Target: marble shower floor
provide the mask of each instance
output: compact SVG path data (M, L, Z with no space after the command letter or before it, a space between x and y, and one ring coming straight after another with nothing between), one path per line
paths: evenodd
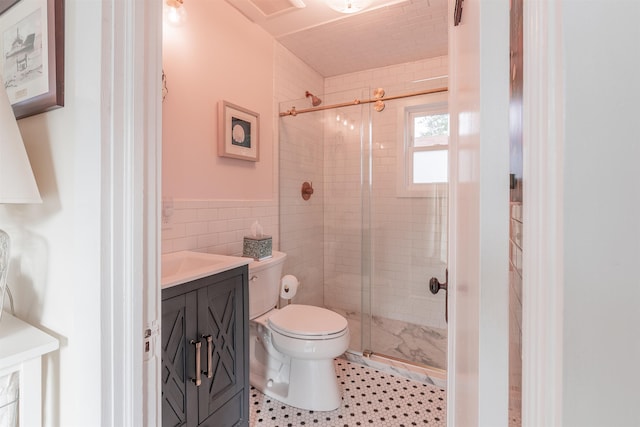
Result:
M414 324L402 321L377 316L373 316L371 328L371 339L370 348L365 348L376 353L401 359L442 370L446 370L447 354L447 331L443 329L431 328L427 326ZM363 351L361 337L362 328L361 313L330 308L347 318L351 334L351 340L350 349L356 351Z
M394 427L423 425L436 426L446 426L446 393L443 388L410 380L338 358L335 362L337 375L343 397L341 407L333 411L323 412L303 410L286 405L264 395L252 387L250 394L250 427L279 427L302 426L348 427L361 425Z

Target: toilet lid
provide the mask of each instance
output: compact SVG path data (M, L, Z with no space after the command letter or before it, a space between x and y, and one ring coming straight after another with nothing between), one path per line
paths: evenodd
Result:
M308 336L325 336L339 333L343 331L347 328L347 320L342 316L332 311L320 307L297 304L293 304L287 306L270 316L268 321L270 326L274 329L284 333Z

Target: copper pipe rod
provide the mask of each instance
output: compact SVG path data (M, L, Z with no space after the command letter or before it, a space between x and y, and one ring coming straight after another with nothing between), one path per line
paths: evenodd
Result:
M346 102L337 104L323 106L297 110L294 107L288 111L279 113L279 117L294 116L305 113L325 110L329 109L345 107L363 104L374 103L378 101L385 101L423 95L446 92L448 91L448 87L442 87L433 89L386 97L376 98L365 100L360 100L356 99L350 102Z

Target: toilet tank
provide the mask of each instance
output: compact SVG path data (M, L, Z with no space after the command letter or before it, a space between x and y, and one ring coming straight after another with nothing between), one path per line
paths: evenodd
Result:
M272 251L272 258L260 261L254 261L249 264L249 303L250 319L254 319L272 309L277 305L280 292L280 286L282 275L283 265L286 258L286 254L278 251Z

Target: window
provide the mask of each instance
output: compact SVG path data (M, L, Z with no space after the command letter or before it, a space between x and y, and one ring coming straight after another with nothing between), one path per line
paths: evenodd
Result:
M402 162L399 172L399 177L402 181L398 189L401 196L424 196L431 192L435 184L448 183L448 151L449 129L449 116L446 103L438 103L413 106L408 106L403 109L403 118L402 153L399 153L398 159Z

